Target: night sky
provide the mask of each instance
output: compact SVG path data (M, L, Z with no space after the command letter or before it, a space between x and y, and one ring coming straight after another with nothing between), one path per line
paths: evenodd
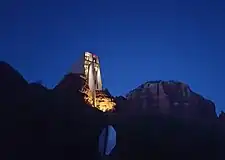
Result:
M75 0L71 1L27 0L8 0L0 2L0 59L8 62L14 67L30 82L42 80L45 85L51 88L55 86L63 76L82 55L84 51L89 51L98 55L100 59L104 87L108 88L113 95L122 95L148 80L177 80L182 81L190 85L193 90L216 103L217 111L225 110L225 27L225 0L211 0L118 0Z

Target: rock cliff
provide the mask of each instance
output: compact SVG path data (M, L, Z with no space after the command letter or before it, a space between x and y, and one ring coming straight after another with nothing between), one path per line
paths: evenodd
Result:
M1 154L0 159L84 159L99 159L98 146L98 137L103 127L109 123L115 127L117 134L117 143L116 147L108 158L114 160L121 159L125 160L148 159L199 159L213 159L217 160L225 159L224 151L225 145L225 115L223 111L218 118L216 115L214 103L191 90L189 86L181 82L169 81L154 81L146 82L130 92L125 97L121 96L115 98L106 90L96 94L99 99L99 103L102 98L117 104L113 113L104 114L98 108L94 108L88 98L88 87L85 79L76 74L68 74L58 83L54 89L49 89L38 83L29 83L14 69L6 63L0 61L0 124L1 128L0 145L3 149ZM107 101L103 101L103 104L107 106Z
M149 81L144 83L128 93L125 97L117 97L118 110L124 110L128 113L136 113L155 114L159 114L170 115L176 117L192 119L200 119L204 121L215 120L217 117L215 110L215 106L213 102L192 91L190 87L186 84L181 82L175 81Z
M102 113L98 110L86 104L83 97L82 93L77 90L81 87L81 82L77 81L73 81L68 87L62 85L52 89L47 88L38 83L28 83L16 70L6 63L0 61L0 118L1 134L0 139L1 143L0 145L1 151L0 159L56 159L98 159L98 144L97 140L100 132L106 121Z

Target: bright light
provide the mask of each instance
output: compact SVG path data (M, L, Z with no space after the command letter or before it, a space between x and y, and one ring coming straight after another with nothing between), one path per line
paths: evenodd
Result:
M84 101L89 104L93 107L95 107L104 112L114 110L116 103L102 91L102 82L100 68L99 64L99 60L97 56L89 52L85 52L84 69L85 74L86 78L86 83L81 92L85 94ZM93 57L95 57L96 61L97 62L93 62Z

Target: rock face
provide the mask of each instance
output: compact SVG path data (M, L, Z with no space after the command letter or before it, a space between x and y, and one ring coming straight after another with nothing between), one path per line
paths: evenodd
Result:
M0 104L3 103L15 103L16 100L18 104L19 102L20 104L23 93L20 91L25 92L24 88L26 88L28 84L26 80L20 75L18 71L17 71L8 64L4 62L1 61L0 64L0 87L1 95ZM8 97L12 97L14 98L14 102L10 101L8 98Z
M0 66L0 119L1 132L0 141L1 141L0 148L2 148L0 159L72 159L98 159L98 144L97 140L100 132L105 123L105 119L102 112L86 104L82 93L78 91L83 82L77 79L68 84L63 82L54 89L48 89L38 83L29 83L14 69L9 65L1 61ZM75 77L77 75L71 75Z
M83 93L83 97L86 103L91 106L94 107L93 103L92 94L92 93L89 87L86 79L80 74L71 73L67 75L62 79L62 80L55 88L55 90L71 90ZM110 112L114 111L115 108L113 107L117 104L114 101L114 97L109 94L108 90L96 90L96 104L95 108L99 109L101 111L106 112L106 111ZM77 85L74 85L75 84Z
M147 82L131 92L125 97L120 96L113 98L107 90L96 94L99 99L107 99L110 103L116 101L117 107L114 113L108 113L106 117L101 110L90 106L92 102L88 100L88 88L85 80L77 74L68 74L62 80L54 89L49 89L38 83L29 83L14 69L6 63L0 62L0 125L1 127L0 146L3 150L0 156L0 159L73 159L91 159L95 160L99 159L98 146L98 137L103 127L109 123L115 127L117 134L117 144L109 159L114 160L122 159L125 160L138 159L142 160L146 159L184 159L188 160L197 159L211 159L220 160L225 159L224 151L225 145L225 115L223 111L217 119L215 113L215 106L212 102L195 93L186 85L180 82L168 81L155 81ZM216 122L209 125L193 122L188 119L197 119L206 122Z
M225 122L225 113L222 111L219 116L218 118L218 122L219 126L221 126L222 129L225 134L225 124L224 126ZM225 142L225 139L224 140Z
M141 85L127 94L125 98L127 101L126 103L131 107L125 107L127 112L143 112L147 114L156 114L158 113L168 115L172 115L176 117L181 117L186 118L210 120L217 118L215 110L215 106L213 102L204 98L196 93L192 91L188 85L181 82L173 81L150 81ZM121 103L120 99L117 103Z
M115 107L116 103L115 102L114 97L109 94L104 90L100 91L96 91L96 107L100 110L104 112L111 112L115 111Z
M150 81L141 85L127 94L126 97L116 97L116 101L117 105L116 110L118 114L116 129L120 133L118 138L117 149L114 154L121 159L178 159L185 159L189 160L194 159L224 159L224 138L223 130L224 118L223 112L218 120L215 111L215 107L214 103L193 92L188 85L180 82L170 81Z

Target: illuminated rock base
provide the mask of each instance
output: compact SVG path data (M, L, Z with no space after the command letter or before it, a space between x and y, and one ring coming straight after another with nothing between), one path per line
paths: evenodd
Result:
M85 81L85 85L82 90L81 92L85 94L86 95L84 98L86 102L94 107L95 107L104 112L108 111L112 111L114 109L115 103L110 95L107 95L102 88L102 83L100 66L99 57L89 52L85 52L84 55L80 61L73 66L72 74L73 73L80 74L81 76Z
M95 102L92 100L94 100L92 95L92 91L89 88L87 81L86 82L85 84L81 90L82 94L83 92L85 96L84 97L85 102L93 107L95 107L100 110L104 112L108 112L108 111L110 112L115 110L115 107L116 103L114 102L114 98L109 95L106 94L104 90L97 90L96 93ZM95 104L95 105L92 104L96 103Z

